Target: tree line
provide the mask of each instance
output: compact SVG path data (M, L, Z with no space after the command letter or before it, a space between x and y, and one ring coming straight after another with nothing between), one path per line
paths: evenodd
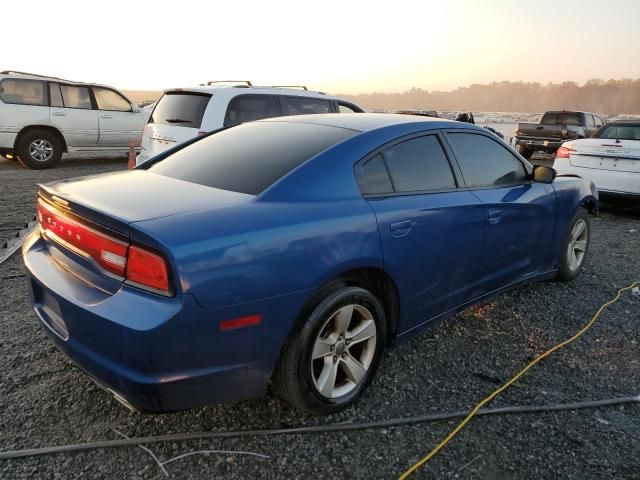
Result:
M640 79L632 79L608 80L592 79L581 85L575 82L550 83L544 84L533 82L496 82L488 84L476 84L466 87L460 87L452 91L430 91L416 88L400 93L374 93L342 96L352 99L367 109L392 111L402 109L514 112L542 112L548 110L582 110L611 115L616 114L640 114Z

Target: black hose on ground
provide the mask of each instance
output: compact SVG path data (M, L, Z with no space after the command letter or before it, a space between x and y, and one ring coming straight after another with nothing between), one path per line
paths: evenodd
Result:
M273 429L204 432L169 434L153 436L116 439L75 444L0 452L0 460L11 459L60 453L132 446L154 443L206 439L234 438L256 436L288 435L312 433L326 433L392 427L448 420L466 417L470 411L465 410L447 413L423 415L384 420L354 423L346 423ZM526 413L533 413L594 408L632 403L640 403L640 395L608 399L559 404L531 406L513 406L483 409L479 410L475 416Z

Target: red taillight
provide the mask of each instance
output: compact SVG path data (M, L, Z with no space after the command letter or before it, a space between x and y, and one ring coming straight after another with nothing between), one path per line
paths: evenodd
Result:
M126 277L129 281L159 290L165 292L169 292L169 281L166 263L162 257L141 248L134 246L130 246L128 253L126 267Z
M41 228L49 238L70 248L82 255L89 257L105 270L115 275L142 287L151 289L167 295L171 292L167 263L162 257L145 249L111 237L84 225L70 218L62 213L39 198L38 203L38 215Z
M53 208L45 204L42 200L38 200L38 213L41 226L48 234L61 243L68 245L84 254L89 256L104 269L118 276L124 276L128 244L110 237L83 225L76 221L64 216Z
M557 150L556 157L557 158L569 158L572 153L576 152L576 150L568 147L562 146Z

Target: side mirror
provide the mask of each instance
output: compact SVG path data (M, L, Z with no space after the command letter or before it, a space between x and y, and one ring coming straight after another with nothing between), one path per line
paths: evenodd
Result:
M553 182L556 177L557 173L554 168L544 165L535 165L533 171L533 180L536 182L550 184Z

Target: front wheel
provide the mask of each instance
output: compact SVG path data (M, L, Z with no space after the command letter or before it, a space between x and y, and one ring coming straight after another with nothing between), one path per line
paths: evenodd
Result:
M339 285L318 297L302 328L288 339L274 373L274 385L280 396L302 410L316 415L329 414L343 409L355 401L369 384L379 364L386 338L386 321L383 307L374 295L362 288Z
M590 220L588 212L583 208L579 208L569 225L569 228L560 260L558 273L556 279L562 281L568 281L573 279L579 274L585 263L589 247L590 239Z

